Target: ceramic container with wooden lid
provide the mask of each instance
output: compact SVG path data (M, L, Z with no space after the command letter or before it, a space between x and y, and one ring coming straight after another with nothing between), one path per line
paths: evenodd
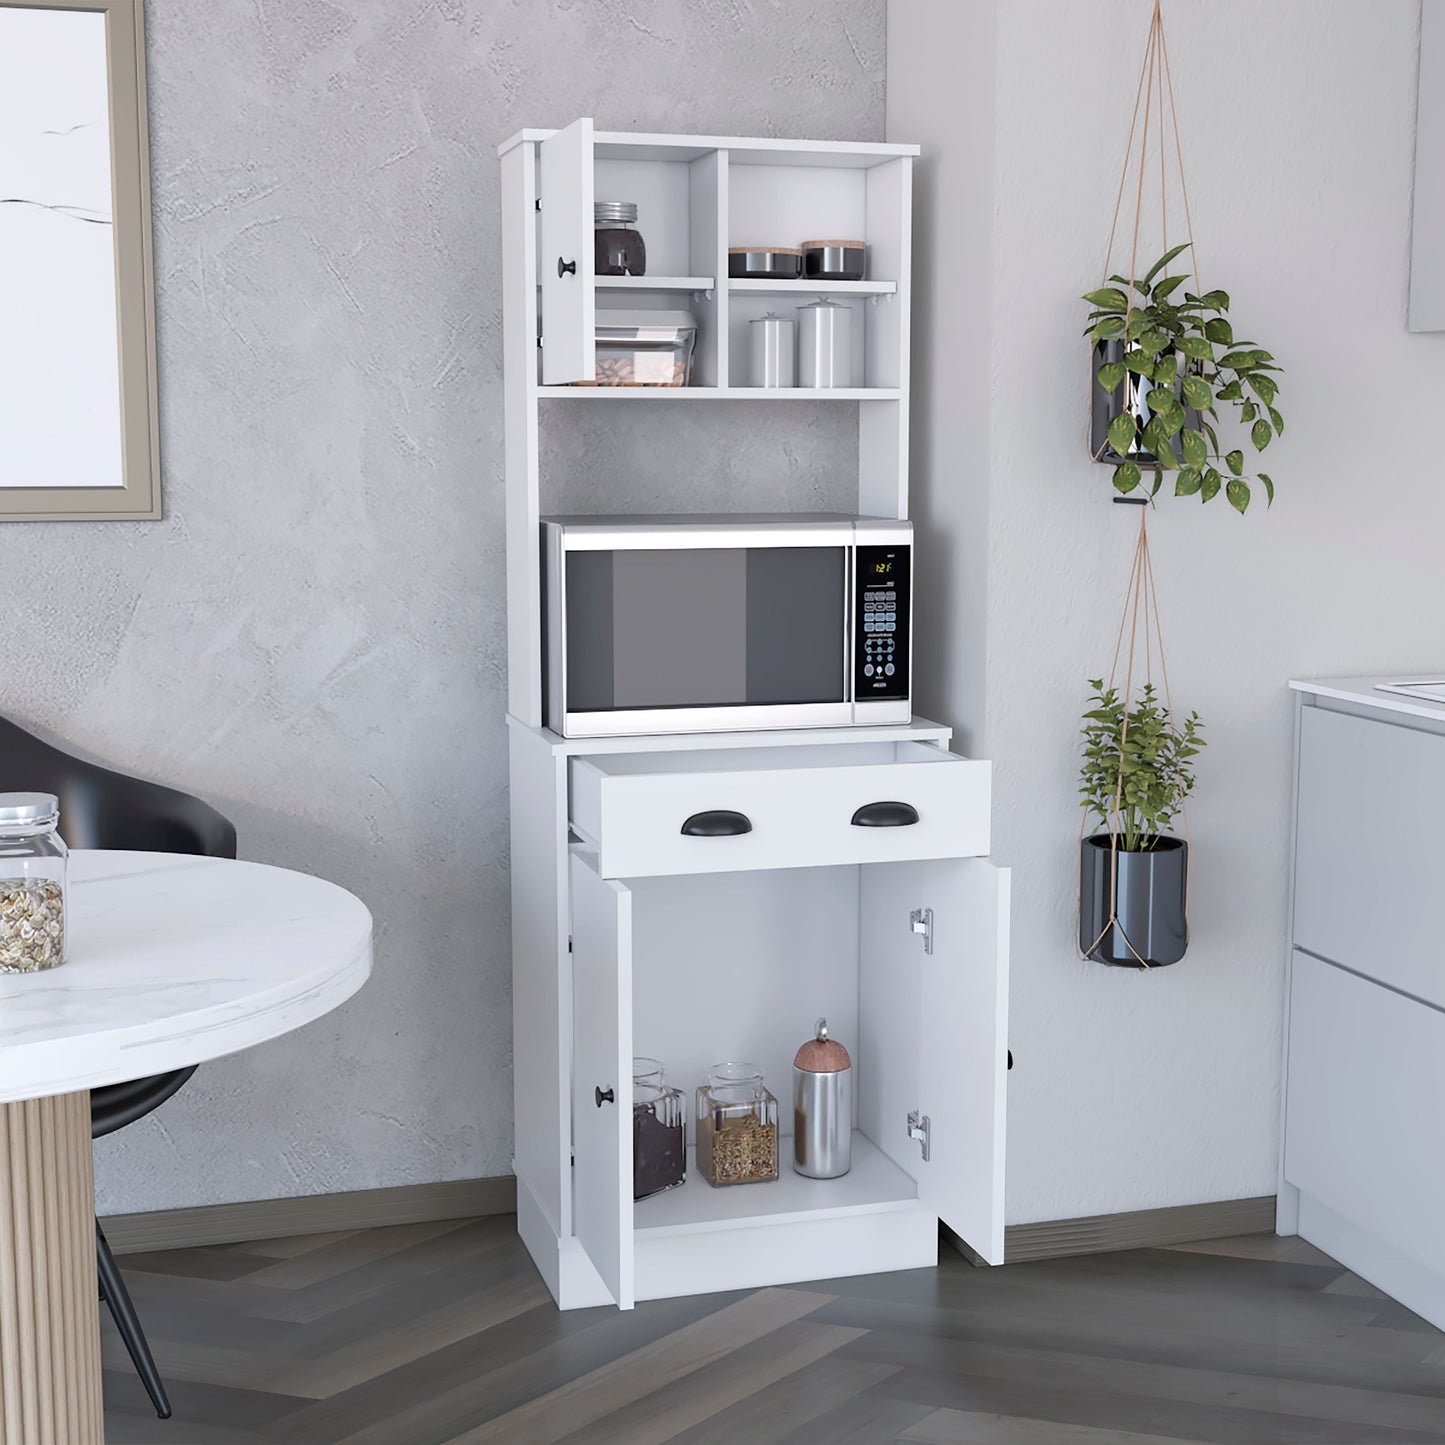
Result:
M852 1063L846 1047L829 1036L825 1017L815 1023L815 1036L800 1047L794 1059L794 1170L810 1178L837 1178L847 1173L851 1166L851 1139L853 1115Z

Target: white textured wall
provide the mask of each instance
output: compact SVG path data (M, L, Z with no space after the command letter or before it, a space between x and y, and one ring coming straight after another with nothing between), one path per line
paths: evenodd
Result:
M503 636L501 344L497 142L524 125L561 125L589 113L604 127L876 139L883 128L883 0L843 0L824 24L803 0L610 0L492 3L482 0L147 0L166 520L156 524L12 524L0 596L4 712L105 762L196 791L234 817L244 856L319 872L358 892L378 918L376 976L353 1003L301 1033L208 1068L156 1116L97 1146L100 1208L124 1211L506 1173L511 1141ZM645 491L671 479L681 505L740 504L766 479L775 505L827 503L853 467L851 444L831 437L820 408L753 408L744 436L699 417L695 449L646 412L588 407L547 438L572 500L630 479Z
M1077 867L1076 732L1086 677L1109 665L1138 512L1109 504L1108 473L1085 459L1087 365L1078 292L1097 286L1149 9L1129 0L969 2L997 18L993 229L991 378L988 458L963 474L988 491L987 751L996 761L995 849L1015 871L1007 1214L1015 1222L1272 1193L1275 1184L1290 735L1288 676L1440 667L1445 647L1439 553L1445 522L1435 423L1445 386L1445 337L1405 333L1418 3L1413 0L1225 0L1164 6L1204 281L1231 291L1235 325L1281 358L1287 434L1267 455L1280 500L1243 520L1224 505L1165 498L1150 522L1175 702L1204 715L1210 739L1191 816L1193 945L1181 965L1148 976L1076 962L1072 942ZM979 146L943 93L924 140ZM911 83L921 62L890 43L890 94ZM895 12L935 0L892 0Z

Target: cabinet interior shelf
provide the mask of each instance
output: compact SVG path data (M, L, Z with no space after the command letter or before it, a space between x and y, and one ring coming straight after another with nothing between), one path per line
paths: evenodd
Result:
M596 277L594 283L596 291L680 292L689 293L711 291L715 286L715 278L711 276L649 275L639 276L617 276L609 275ZM541 289L540 280L536 286Z
M813 295L823 296L862 295L876 296L897 294L897 282L886 280L827 281L799 279L751 279L731 278L728 283L730 294L750 294Z
M684 387L654 387L544 385L536 387L536 394L541 398L663 400L767 400L899 401L902 394L899 388L781 388L688 386Z
M817 1218L847 1213L877 1212L916 1204L918 1185L862 1134L855 1130L852 1137L852 1167L847 1174L832 1180L808 1179L792 1170L792 1137L779 1139L779 1179L773 1182L713 1188L697 1172L694 1147L688 1148L687 1179L682 1186L633 1205L634 1228L639 1231L667 1230L681 1232L774 1223L787 1218Z

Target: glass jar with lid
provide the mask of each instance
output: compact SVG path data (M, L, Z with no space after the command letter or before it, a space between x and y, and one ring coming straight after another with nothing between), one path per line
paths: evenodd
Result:
M667 1086L664 1066L656 1059L637 1057L633 1059L633 1085L632 1089L634 1200L641 1200L683 1184L686 1178L685 1111L683 1091Z
M619 275L644 276L646 269L646 247L642 236L636 228L638 209L636 202L612 201L594 201L594 269L597 276Z
M772 1181L778 1179L778 1101L765 1087L761 1069L749 1062L724 1062L709 1068L708 1083L696 1090L695 1118L697 1170L713 1186Z
M56 795L45 793L0 793L0 974L39 972L64 961L67 848L57 831L60 811Z

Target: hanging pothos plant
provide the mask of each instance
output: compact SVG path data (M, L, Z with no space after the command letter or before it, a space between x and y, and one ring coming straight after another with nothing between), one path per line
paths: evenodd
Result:
M1160 490L1163 471L1176 471L1175 494L1211 501L1222 489L1231 505L1244 514L1251 500L1251 481L1258 481L1272 505L1275 484L1267 473L1246 474L1243 446L1223 450L1219 432L1220 406L1231 407L1257 453L1284 431L1274 356L1251 341L1237 339L1226 315L1231 300L1225 291L1179 292L1189 273L1168 274L1168 266L1190 246L1186 242L1167 251L1140 280L1112 274L1110 284L1083 296L1092 307L1087 333L1095 343L1093 375L1111 413L1105 432L1108 460L1117 459L1113 482L1119 493L1132 493L1152 469L1151 497Z

